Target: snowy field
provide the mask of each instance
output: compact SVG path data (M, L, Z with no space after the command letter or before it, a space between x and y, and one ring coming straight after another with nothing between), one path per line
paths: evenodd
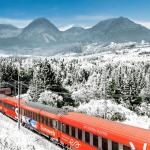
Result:
M18 131L17 125L18 124L9 118L5 116L0 113L0 119L1 117L0 126L0 150L59 150L61 149L57 147L53 144L43 137L25 128L21 127L21 129L22 130Z

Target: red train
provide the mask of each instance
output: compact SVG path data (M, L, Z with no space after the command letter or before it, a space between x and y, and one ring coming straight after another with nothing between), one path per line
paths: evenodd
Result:
M21 120L23 125L30 127L30 128L47 136L55 139L60 143L65 146L77 150L150 150L150 131L143 129L126 125L119 123L98 118L78 113L72 112L66 112L60 109L48 107L44 105L31 102L22 100L21 105ZM17 104L17 99L9 97L1 96L0 99L0 111L10 117L17 120L18 113Z

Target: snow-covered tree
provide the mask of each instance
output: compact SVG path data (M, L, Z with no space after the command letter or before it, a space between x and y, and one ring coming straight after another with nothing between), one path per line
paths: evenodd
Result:
M55 93L51 91L45 91L41 93L39 98L38 101L38 102L42 102L41 103L55 107L58 107L63 101L63 97L62 96Z

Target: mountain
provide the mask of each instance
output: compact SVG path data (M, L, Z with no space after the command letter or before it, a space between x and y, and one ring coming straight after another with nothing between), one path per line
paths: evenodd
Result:
M135 23L127 18L121 17L117 18L115 18L102 21L97 24L91 28L89 32L94 42L95 41L114 42L124 42L135 41L139 41L143 40L150 41L150 30L148 29L147 28Z
M85 29L81 27L73 27L63 32L63 37L66 42L66 40L73 41L82 41L83 40L82 37L84 34L85 32L86 34L86 29Z
M48 20L44 18L39 18L37 19L32 22L26 27L24 28L22 32L19 36L19 39L24 40L30 43L35 43L33 44L37 45L35 44L40 45L51 43L55 43L59 41L61 36L61 32Z
M8 24L0 24L0 30L6 30L4 29L8 30L6 29L10 30L14 30L18 29L18 28L12 25Z
M7 38L14 37L18 36L21 32L21 29L18 28L12 25L8 24L0 24L0 38Z
M138 42L144 40L150 42L150 30L143 26L135 23L127 18L121 17L117 18L114 18L101 21L99 23L88 29L85 29L81 27L73 27L65 31L61 31L53 24L45 18L38 18L32 21L28 26L23 29L19 29L11 25L0 25L0 47L4 52L11 53L24 53L29 54L34 51L36 55L37 54L50 54L50 55L58 53L73 52L81 52L82 45L98 42L96 43L100 43L107 44L111 42L116 42L118 43L123 42L127 42L131 41L134 42Z

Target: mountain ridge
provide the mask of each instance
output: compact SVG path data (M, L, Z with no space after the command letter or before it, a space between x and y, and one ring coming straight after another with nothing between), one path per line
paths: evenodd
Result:
M10 30L10 34L12 32L14 33L10 36L4 38L0 36L0 49L5 49L9 52L14 50L16 52L15 48L16 49L20 49L19 51L20 53L22 48L29 49L47 49L47 51L50 51L55 53L59 51L58 49L64 49L60 51L66 52L69 48L69 51L72 51L72 48L76 47L77 48L81 49L79 45L81 45L88 42L89 43L98 42L102 43L119 42L127 42L131 41L134 42L138 42L144 40L149 42L150 40L150 29L147 28L139 24L134 23L134 22L127 18L123 17L117 17L119 18L114 18L103 20L99 22L95 25L88 29L84 29L83 27L73 27L64 31L60 31L56 26L47 19L45 18L38 18L32 21L31 23L21 30L15 27ZM3 28L3 32L9 32L9 31ZM76 42L78 46L78 48L76 46Z

